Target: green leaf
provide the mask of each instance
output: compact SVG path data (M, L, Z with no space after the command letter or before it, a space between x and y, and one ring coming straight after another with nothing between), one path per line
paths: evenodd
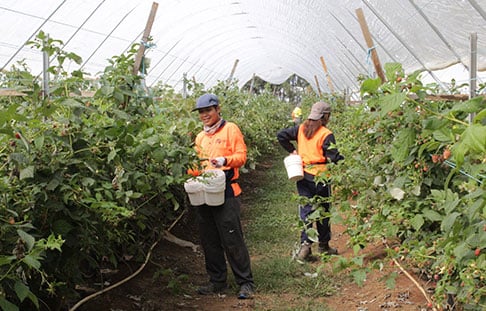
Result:
M372 94L376 93L379 88L381 84L381 80L379 77L375 79L367 79L364 81L363 82L361 86L361 95L365 94L366 93Z
M30 291L28 287L23 283L19 281L16 281L14 287L17 296L21 302L29 295Z
M38 244L42 249L46 249L57 250L62 253L61 246L66 241L62 239L60 233L57 238L54 234L50 234L50 235L47 240L43 239L42 238L39 242L38 240Z
M381 116L384 117L386 116L388 112L393 111L397 109L405 102L407 94L403 93L391 93L393 94L388 94L379 98L379 102L381 107Z
M484 118L485 120L486 118L486 109L483 109L483 110L476 114L476 115L473 120L474 123L482 123Z
M29 291L28 298L33 302L35 306L39 309L39 303L38 299L33 293Z
M19 176L20 180L22 180L28 178L32 178L34 177L34 173L35 167L33 166L29 166L25 168L20 170L20 174Z
M397 74L402 74L403 72L403 68L401 63L392 62L390 63L385 63L384 67L385 71L385 75L388 81L395 81Z
M363 285L365 280L366 280L366 271L362 269L360 270L356 270L351 272L352 276L353 276L354 282L358 284L358 286L362 286Z
M486 153L486 126L478 124L472 124L463 132L462 137L463 144L470 150L477 153Z
M424 219L422 215L415 215L410 221L411 224L416 231L420 230L424 223Z
M450 231L454 224L457 217L460 216L460 213L456 212L449 214L442 220L441 226L441 230L446 233Z
M410 152L410 148L415 144L415 138L416 134L414 129L410 128L405 128L400 131L395 138L391 150L392 156L395 161L400 162L404 161L408 156Z
M16 257L14 256L0 256L0 266L5 265L11 264L12 261L16 259Z
M469 246L464 242L462 242L462 243L455 247L453 252L456 257L456 261L459 262L463 257L467 255L470 250Z
M423 214L425 217L432 221L441 221L443 218L443 216L437 212L429 209L424 209Z
M87 187L91 186L95 184L95 180L92 178L88 177L84 177L81 182L83 186Z
M30 255L27 255L21 260L30 267L35 269L38 270L40 269L41 265L40 261L29 254Z
M318 242L318 233L316 229L314 228L310 228L306 230L306 232L308 236L309 239L314 242Z
M0 308L4 311L19 311L19 308L15 305L4 298L0 296Z
M395 281L398 275L396 272L392 272L387 278L386 280L386 284L387 288L391 289L395 288L396 283Z
M108 97L109 97L113 94L114 90L114 87L104 85L106 86L102 86L96 93L96 95L98 95L97 92L101 93L101 95Z
M431 130L431 131L438 130L448 125L448 121L445 119L439 119L435 117L433 118L429 118L424 121L423 124L424 129Z
M107 159L108 163L112 161L116 156L117 154L117 150L115 149L114 149L110 150L110 151Z
M480 109L484 107L483 101L482 97L478 96L467 101L459 103L453 106L453 107L450 112L459 112L474 113L480 111Z
M76 100L75 100L71 98L67 98L63 100L61 104L72 108L86 108L86 106L82 104Z
M454 137L450 129L446 128L447 127L443 127L433 132L433 136L435 140L442 142L453 142Z
M43 148L44 144L44 140L45 136L43 135L41 135L37 137L34 140L34 144L37 149L40 150Z
M22 230L18 229L17 232L21 239L26 243L28 252L29 251L32 250L33 247L35 243L35 238L31 235Z
M52 191L57 188L57 187L60 183L59 179L55 177L56 178L54 178L47 184L46 189L47 190Z

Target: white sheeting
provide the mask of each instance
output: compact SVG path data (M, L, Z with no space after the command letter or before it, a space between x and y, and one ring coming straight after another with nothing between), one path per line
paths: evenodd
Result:
M155 46L146 51L151 63L146 80L148 86L157 83L168 84L180 91L184 74L208 87L229 78L235 59L239 61L233 76L241 86L255 75L274 84L281 83L294 73L305 79L316 89L316 77L322 92L329 92L329 85L319 58L324 57L330 77L336 90L355 89L359 86L356 78L359 74L375 75L356 15L356 9L362 8L381 62L401 62L408 73L419 69L430 70L441 69L459 63L459 72L467 72L470 58L470 33L478 33L478 71L486 71L486 0L232 0L160 0L151 34ZM8 69L18 60L24 59L35 75L42 70L42 54L23 44L42 30L52 38L61 40L66 44L65 49L83 57L83 70L95 77L108 63L107 59L125 52L134 42L140 42L153 1L143 0L0 0L0 68ZM69 70L79 69L79 65L69 63Z

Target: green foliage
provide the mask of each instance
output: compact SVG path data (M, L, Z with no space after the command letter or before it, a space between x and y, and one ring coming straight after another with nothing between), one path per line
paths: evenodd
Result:
M101 279L100 267L108 265L116 267L125 254L141 261L147 248L188 203L182 184L188 179L187 169L199 163L193 147L194 135L202 129L197 113L191 112L195 99L204 92L201 85L194 85L192 98L184 99L169 88L160 86L153 90L154 97L141 83L141 78L132 74L136 45L123 55L113 57L96 84L85 82L79 72L67 73L62 65L68 60L81 62L76 55L62 51L63 43L41 34L30 44L45 51L58 62L48 71L57 76L50 86L51 94L42 94L40 82L21 66L0 74L0 85L20 90L28 95L22 97L0 98L0 156L3 164L0 170L0 272L0 308L5 310L38 309L40 301L57 299L59 304L78 297L74 287L89 276ZM232 85L219 84L212 91L221 97L224 117L240 125L249 149L248 169L254 168L260 154L274 151L274 134L287 117L273 96L265 95L249 98ZM94 92L94 97L80 97L81 91L87 87ZM182 276L170 284L174 291L183 280ZM267 111L272 111L275 123L267 123Z
M334 199L342 202L341 207L356 254L369 242L377 239L394 240L398 238L401 243L401 254L420 269L424 275L437 282L435 298L438 303L443 305L447 303L444 297L452 296L456 302L469 306L473 310L481 310L486 303L485 280L480 276L486 273L485 251L486 247L486 187L484 180L486 169L486 151L485 100L481 96L462 103L427 100L426 94L433 94L437 88L422 85L417 79L416 73L406 77L397 63L385 66L388 83L382 84L377 80L369 79L363 82L361 90L365 100L364 104L345 108L339 115L334 115L333 129L339 139L339 148L346 158L344 163L333 168L334 183L338 188L338 197ZM467 121L472 113L472 122Z

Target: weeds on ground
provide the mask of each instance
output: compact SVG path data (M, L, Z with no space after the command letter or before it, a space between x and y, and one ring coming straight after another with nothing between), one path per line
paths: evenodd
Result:
M321 298L334 294L340 282L332 275L332 269L323 261L301 264L292 258L292 253L298 245L300 230L298 226L299 219L298 210L298 203L295 199L296 189L295 183L288 181L283 162L284 154L281 162L277 156L267 168L253 170L251 189L244 189L247 193L245 215L245 231L247 243L252 257L252 268L259 295L265 296L265 301L258 302L262 310L269 306L283 310L325 310Z

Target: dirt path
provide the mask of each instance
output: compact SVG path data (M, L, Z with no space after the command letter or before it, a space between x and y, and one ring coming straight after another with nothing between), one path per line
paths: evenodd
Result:
M257 292L253 300L237 300L235 288L230 289L226 295L201 296L195 293L197 286L207 281L203 255L189 246L184 247L163 238L155 248L148 264L138 275L129 281L84 303L78 310L83 311L103 310L116 311L192 310L211 311L244 310L322 310L343 311L375 311L397 310L406 311L427 310L427 300L417 286L395 265L385 265L382 271L375 270L369 274L363 286L359 286L352 282L342 282L344 278L340 278L338 291L334 295L313 300L314 309L310 309L306 302L304 309L301 309L302 297L290 294L269 294ZM198 243L198 235L195 224L193 211L189 210L177 223L171 231L175 237L196 244ZM348 237L343 233L345 228L339 225L333 225L333 236L332 245L337 246L342 256L351 257L353 251L347 247ZM114 284L137 270L140 264L128 263L120 266L117 273L106 275L105 286ZM370 258L384 258L385 252L383 244L379 243L361 250ZM395 289L388 289L383 278L392 271L398 272ZM84 288L94 288L83 292L85 296L99 289L92 285L85 285ZM414 276L424 289L432 286ZM245 207L243 203L242 212L244 219ZM259 258L253 258L251 262L256 262ZM316 262L316 266L322 263ZM323 308L327 305L328 309Z
M238 300L235 295L236 289L231 289L225 296L200 296L195 293L196 285L204 283L207 279L204 267L204 260L201 252L195 252L189 247L182 247L166 240L161 240L155 249L149 263L141 273L130 281L87 302L78 309L86 311L97 310L123 311L134 310L200 310L204 311L249 310L277 310L272 308L272 301L278 300L281 306L283 300L287 300L288 311L298 309L299 297L291 295L269 295L257 293L253 300ZM426 310L427 302L423 295L407 276L402 273L397 266L387 266L382 272L376 271L370 275L362 287L350 282L343 285L338 289L338 294L320 299L324 303L332 310L340 311L354 310L358 311L393 310ZM187 215L173 230L174 235L179 238L197 243L197 235L192 224L192 215ZM352 250L346 248L347 237L342 234L345 228L335 225L333 230L334 234L333 245L338 246L343 256L352 256ZM396 288L388 289L381 278L391 271L396 271L399 275L396 280ZM371 256L378 257L383 256L383 248L380 244L362 250ZM113 284L119 280L121 276L115 275L111 278L107 278L106 285ZM133 267L120 267L120 275L134 270ZM426 283L422 282L422 286L427 287Z

